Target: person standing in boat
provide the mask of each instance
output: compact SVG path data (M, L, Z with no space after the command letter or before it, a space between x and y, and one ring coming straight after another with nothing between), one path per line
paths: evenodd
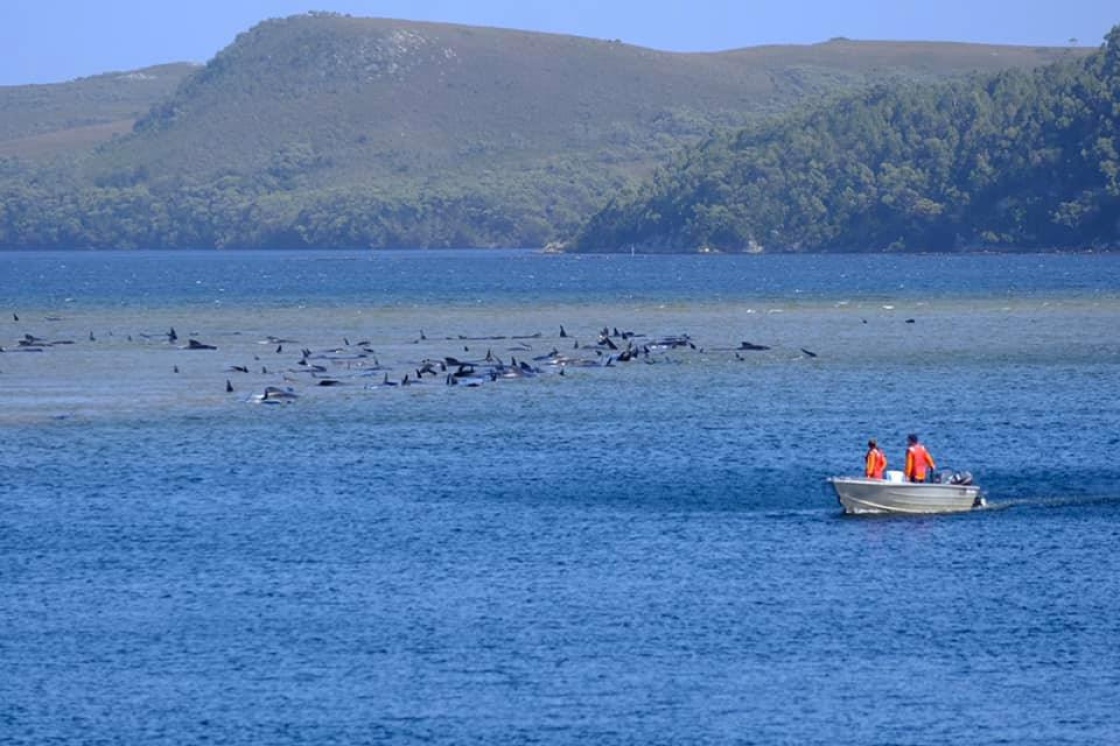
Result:
M865 477L875 479L883 479L885 470L887 466L887 458L881 447L880 449L875 439L868 440L868 450L866 456Z
M927 470L937 469L936 463L927 449L920 443L917 434L911 434L907 436L908 444L905 467L905 478L911 482L925 482L927 477Z

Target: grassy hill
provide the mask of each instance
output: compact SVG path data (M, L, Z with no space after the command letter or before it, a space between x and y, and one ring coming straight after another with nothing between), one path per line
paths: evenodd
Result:
M674 54L588 38L473 27L315 14L265 22L241 35L139 124L137 135L114 145L102 162L128 166L142 161L151 172L209 178L219 174L296 170L306 185L365 182L378 175L394 178L444 172L446 168L473 169L583 155L611 169L646 168L664 151L707 135L714 127L737 126L757 116L782 110L822 92L884 79L937 79L971 72L1040 65L1068 52L1064 50L949 44L908 44L838 41L811 46L761 47L714 54Z
M116 136L130 133L135 122L155 104L171 95L182 81L199 67L185 62L155 66L128 72L108 73L59 84L12 86L0 86L0 156L37 159L89 149Z
M180 245L190 241L223 245L534 245L568 232L617 190L648 174L676 150L840 89L887 81L930 81L1013 68L1031 68L1084 50L931 43L860 42L840 39L816 45L756 47L717 53L667 53L606 40L498 29L315 13L263 22L241 35L138 120L131 133L100 144L65 181L71 186L101 191L73 204L112 202L99 211L154 209L159 217L129 240ZM38 144L62 131L76 144L84 127L119 127L128 117L122 106L118 118L55 117L32 135ZM8 154L25 156L33 150L27 136L6 139ZM93 245L115 239L107 218ZM27 152L12 152L12 142L27 144ZM81 111L76 89L68 100Z

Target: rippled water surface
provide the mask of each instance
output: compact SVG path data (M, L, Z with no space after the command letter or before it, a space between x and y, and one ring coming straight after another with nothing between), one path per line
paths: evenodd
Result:
M20 744L617 743L1115 744L1120 738L1120 467L1112 456L1120 444L1120 256L565 257L522 252L164 254L0 253L0 742ZM918 431L943 467L972 470L993 507L967 515L920 518L843 518L823 478L858 470L867 437L878 437L896 468L907 432ZM268 385L292 390L291 403L253 404Z

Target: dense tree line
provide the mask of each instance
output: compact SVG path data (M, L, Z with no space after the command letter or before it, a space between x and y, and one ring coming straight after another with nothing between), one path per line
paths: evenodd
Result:
M613 187L609 182L584 179L537 181L531 171L516 179L490 185L448 183L387 191L358 185L319 190L278 188L266 179L226 178L203 184L152 184L142 179L120 178L89 187L55 174L33 179L24 174L5 182L0 163L0 248L42 249L65 248L406 248L543 246L566 231L575 231L582 217L594 209L596 196Z
M1025 248L1118 247L1120 236L1120 27L1115 27L1100 50L1084 60L1071 59L1029 72L1010 71L991 77L930 86L878 86L720 137L685 151L644 186L619 197L591 219L572 243L572 250L720 251L945 250L1010 247Z

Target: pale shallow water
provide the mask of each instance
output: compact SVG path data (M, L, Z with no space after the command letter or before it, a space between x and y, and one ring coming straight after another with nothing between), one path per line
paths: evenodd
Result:
M528 252L384 254L0 254L4 317L0 321L0 599L0 738L9 743L1039 743L1114 743L1120 736L1120 566L1117 372L1120 367L1120 257L552 257ZM969 515L911 519L843 517L823 478L857 469L867 436L877 436L896 467L907 431L917 430L943 465L973 471L994 508ZM541 374L468 388L428 375L419 386L392 386L427 360L485 358L529 360ZM601 328L635 331L638 344L687 333L695 346L652 351L629 363L560 369L532 360L551 351L602 362L593 345ZM268 385L290 386L301 395L293 404L262 406L246 401ZM325 369L316 379L298 362L303 348ZM23 334L62 344L20 352ZM180 350L191 337L218 349ZM772 348L739 352L743 340Z

